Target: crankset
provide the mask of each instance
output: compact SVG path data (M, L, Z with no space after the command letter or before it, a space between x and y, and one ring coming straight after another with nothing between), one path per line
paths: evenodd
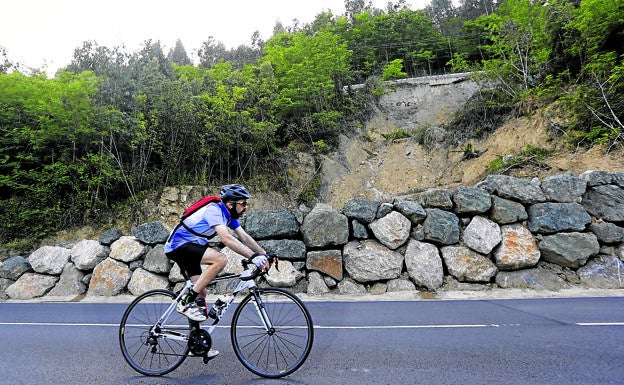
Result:
M210 334L205 330L200 328L196 328L191 331L189 338L189 349L191 353L195 356L203 356L206 363L207 361L207 354L211 347L212 343Z

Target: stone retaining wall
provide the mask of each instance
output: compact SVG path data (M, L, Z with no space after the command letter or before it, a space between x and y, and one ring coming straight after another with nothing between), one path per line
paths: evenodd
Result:
M318 296L331 292L340 294L379 293L400 291L485 290L492 288L525 288L554 291L574 287L603 288L624 288L624 172L589 171L577 176L567 173L538 180L526 180L503 175L492 175L474 187L460 187L454 190L430 189L420 194L418 200L396 200L387 202L353 199L346 202L341 210L322 204L309 208L303 206L296 210L266 210L252 212L246 217L244 227L266 250L280 254L279 272L273 268L260 284L283 287ZM163 247L171 226L158 221L134 227L131 234L123 234L119 229L109 229L96 240L80 240L70 244L41 247L29 256L14 256L0 265L0 297L4 299L29 299L45 296L89 295L94 296L136 295L153 288L178 289L184 279L164 254ZM168 188L162 198L174 206L190 203L189 189ZM240 256L224 247L228 262L225 272L241 272ZM223 289L214 284L210 289L214 294ZM223 247L216 238L212 246Z

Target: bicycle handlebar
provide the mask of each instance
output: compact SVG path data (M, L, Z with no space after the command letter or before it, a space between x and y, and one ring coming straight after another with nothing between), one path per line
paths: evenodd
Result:
M249 280L257 278L257 277L268 273L268 270L264 270L259 268L249 259L242 259L241 262L243 266L244 270L252 270L251 274L247 276L244 271L240 278L242 280ZM270 265L272 265L274 261L276 268L279 272L278 261L278 255L274 253L267 253L263 255L265 255Z

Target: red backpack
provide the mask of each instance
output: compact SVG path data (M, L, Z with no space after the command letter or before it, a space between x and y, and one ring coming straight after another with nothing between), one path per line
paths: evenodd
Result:
M201 208L211 203L216 202L221 202L221 198L218 196L205 196L200 199L188 207L183 213L181 217L180 222L177 227L182 226L188 231L194 235L210 239L214 237L216 233L211 236L207 236L201 233L196 232L185 224L184 220L197 211Z
M181 217L181 221L187 218L201 208L213 202L221 202L221 198L218 196L205 196L200 199L187 208L183 213Z

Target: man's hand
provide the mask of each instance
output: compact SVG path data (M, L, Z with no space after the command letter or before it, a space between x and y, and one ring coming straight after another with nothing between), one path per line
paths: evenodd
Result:
M259 268L260 268L265 271L269 269L270 265L266 256L267 255L257 255L250 261Z

